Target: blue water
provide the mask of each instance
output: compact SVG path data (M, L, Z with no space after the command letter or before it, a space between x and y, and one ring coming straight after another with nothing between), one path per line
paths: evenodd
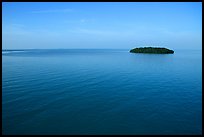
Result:
M126 50L65 50L36 50L14 51L2 51L2 116L3 134L82 134L145 134L202 134L202 52L195 50L175 50L175 54L138 54L130 53Z

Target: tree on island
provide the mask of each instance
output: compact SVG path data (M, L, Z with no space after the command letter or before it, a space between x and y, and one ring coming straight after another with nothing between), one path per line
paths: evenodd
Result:
M131 53L146 53L161 54L173 54L174 52L175 51L166 48L154 47L141 47L139 48L135 48L130 50Z

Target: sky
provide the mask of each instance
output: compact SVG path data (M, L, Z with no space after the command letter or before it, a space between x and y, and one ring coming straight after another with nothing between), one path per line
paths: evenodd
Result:
M153 47L166 47L172 49L202 49L202 2L2 2L2 49L90 49L128 49L136 47L152 46Z

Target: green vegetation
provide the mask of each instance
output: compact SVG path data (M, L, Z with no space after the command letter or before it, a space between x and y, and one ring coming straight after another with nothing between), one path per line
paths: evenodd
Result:
M135 48L130 50L131 53L144 53L159 54L172 54L175 52L172 50L170 50L166 48L152 47L143 47L145 48L139 47L141 48Z

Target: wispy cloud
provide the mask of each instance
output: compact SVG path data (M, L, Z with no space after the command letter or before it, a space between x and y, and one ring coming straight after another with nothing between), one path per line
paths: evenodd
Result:
M24 28L26 26L23 24L14 23L9 26L14 27Z
M124 37L122 38L135 36L137 35L135 32L127 30L123 31L119 30L112 30L96 29L91 29L79 28L75 28L77 29L70 30L66 32L78 34L90 35L97 36L101 36L109 38L113 38L113 37L115 38Z
M86 34L102 35L115 35L118 33L111 31L106 30L102 30L88 29L82 29L80 28L79 30L79 28L73 31L73 32L77 33Z
M83 23L87 21L85 19L81 19L80 22Z
M12 24L8 24L4 25L2 32L3 34L16 35L27 35L32 33L26 29L28 28L23 24L20 24L14 23Z
M93 23L91 24L96 23L94 21L96 20L92 19L88 19L80 18L82 19L69 20L62 21L65 23L82 23L80 24L87 23Z
M32 13L68 13L73 11L73 9L52 9L50 10L44 10L32 11Z

